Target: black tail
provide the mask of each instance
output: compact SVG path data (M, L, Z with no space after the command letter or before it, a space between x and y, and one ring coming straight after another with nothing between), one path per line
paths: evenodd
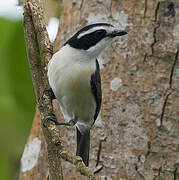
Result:
M89 156L90 140L90 130L87 131L82 134L78 129L76 126L77 136L77 148L76 155L81 157L82 158L85 165L88 166L89 160Z

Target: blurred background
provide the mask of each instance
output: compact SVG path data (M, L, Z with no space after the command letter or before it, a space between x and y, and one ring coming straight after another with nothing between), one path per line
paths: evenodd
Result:
M20 165L20 160L31 126L34 114L35 105L36 105L32 83L28 66L28 62L27 58L23 31L22 18L23 8L19 6L16 0L7 0L3 1L0 1L0 83L1 81L0 90L0 117L1 121L0 130L0 180L8 180L17 179Z
M0 180L13 180L18 178L18 176L20 165L20 159L24 149L24 146L28 137L30 131L35 109L36 104L28 63L24 38L22 19L23 13L23 7L18 5L18 0L5 0L0 2L0 83L1 81L0 90L0 117L1 121L0 130ZM58 27L58 21L56 18L52 18L48 24L48 31L52 42L55 38Z

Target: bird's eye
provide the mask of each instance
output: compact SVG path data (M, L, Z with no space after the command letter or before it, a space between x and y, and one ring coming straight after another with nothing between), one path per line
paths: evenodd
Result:
M98 32L97 30L95 34L98 36L103 36L107 33L106 32L105 30L98 30Z

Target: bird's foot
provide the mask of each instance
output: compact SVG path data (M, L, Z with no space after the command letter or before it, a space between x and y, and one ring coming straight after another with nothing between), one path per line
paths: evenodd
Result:
M74 126L76 123L75 119L73 119L68 122L63 122L59 123L57 120L56 116L53 114L52 115L46 118L46 120L49 120L55 123L55 125L59 125L70 126Z
M70 120L69 122L65 122L59 123L56 125L61 125L70 126L74 126L76 123L75 119Z
M44 93L45 94L49 96L51 100L56 99L54 92L53 92L52 88L45 88Z
M45 128L46 126L46 121L51 121L55 123L56 126L58 123L57 119L55 115L56 114L52 114L52 115L47 117L44 122L43 124Z

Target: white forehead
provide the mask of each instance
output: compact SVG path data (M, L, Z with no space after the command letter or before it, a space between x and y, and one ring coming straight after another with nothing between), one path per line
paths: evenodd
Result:
M94 27L86 31L81 32L77 37L77 39L79 39L85 35L89 34L97 30L106 30L107 32L108 33L112 31L113 28L114 30L114 27L112 26L98 26Z

